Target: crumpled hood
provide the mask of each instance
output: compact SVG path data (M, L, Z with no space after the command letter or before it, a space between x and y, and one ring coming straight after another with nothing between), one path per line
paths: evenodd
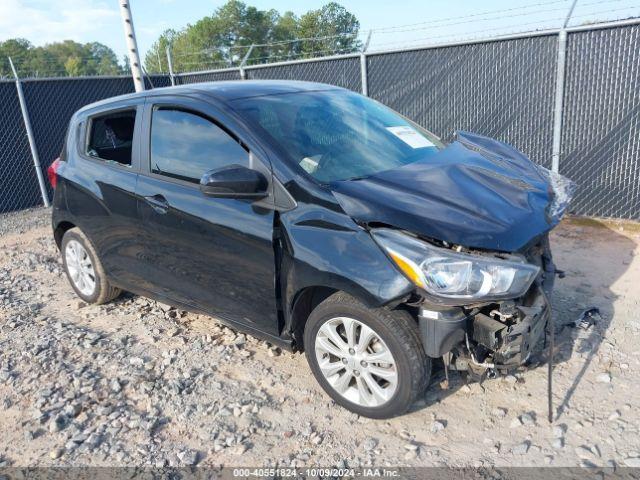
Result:
M507 144L485 137L465 132L458 132L456 140L436 154L422 161L360 179L332 182L330 187L345 212L360 223L382 223L435 239L474 248L512 252L521 250L558 224L576 187L571 181L532 162L523 154Z

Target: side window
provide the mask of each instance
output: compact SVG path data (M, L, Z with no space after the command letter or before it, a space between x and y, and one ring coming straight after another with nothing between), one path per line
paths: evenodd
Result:
M104 160L116 162L123 165L131 166L132 158L132 149L136 111L134 110L127 110L114 113L93 117L89 124L89 128L88 143L86 147L86 154L92 157Z
M152 118L151 131L151 172L197 183L206 171L234 164L249 166L249 154L238 142L216 124L200 115L179 109L162 107L154 109Z

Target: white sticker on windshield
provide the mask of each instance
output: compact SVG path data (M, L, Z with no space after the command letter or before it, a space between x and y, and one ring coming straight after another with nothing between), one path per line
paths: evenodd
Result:
M427 147L434 147L435 145L430 141L411 127L409 126L396 126L392 127L387 127L386 129L400 139L410 146L415 149Z
M307 173L312 174L317 170L319 164L319 160L322 155L317 155L313 157L307 157L303 158L299 164Z

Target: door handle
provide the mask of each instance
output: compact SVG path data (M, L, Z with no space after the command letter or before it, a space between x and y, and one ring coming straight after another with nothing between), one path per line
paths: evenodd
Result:
M147 204L149 204L157 213L162 214L166 214L170 206L169 203L164 196L158 194L151 196L145 196L144 198Z

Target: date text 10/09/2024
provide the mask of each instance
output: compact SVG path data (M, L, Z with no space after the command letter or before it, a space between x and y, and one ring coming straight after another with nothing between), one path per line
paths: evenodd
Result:
M232 474L233 478L283 478L287 477L292 478L300 477L305 478L341 478L345 477L350 478L358 477L365 478L392 478L400 476L400 470L391 468L363 468L359 469L349 468L285 468L236 468L232 470Z

